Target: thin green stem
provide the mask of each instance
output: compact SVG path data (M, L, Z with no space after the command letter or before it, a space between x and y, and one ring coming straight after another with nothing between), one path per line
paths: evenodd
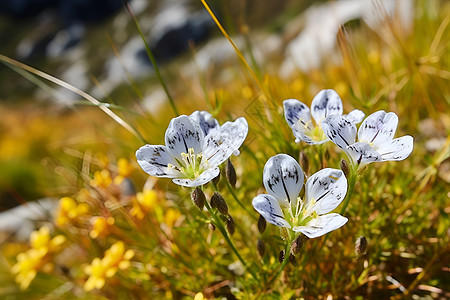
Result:
M290 248L291 248L293 241L295 241L295 237L293 240L286 243L285 253L284 255L284 259L280 267L277 272L270 280L266 285L266 286L270 286L280 275L288 263L289 261Z
M348 182L348 190L345 200L344 198L344 203L341 210L340 214L343 215L344 215L345 212L349 203L350 198L351 198L355 188L357 180L357 166L355 166L352 164L350 171Z
M168 89L160 73L159 68L156 61L154 56L150 48L142 31L136 16L134 14L129 5L128 3L126 6L129 13L133 20L141 38L143 40L146 50L146 52L153 65L154 69L160 83L164 90L167 96L171 106L175 114L176 115L180 115L179 114L174 101L170 94Z

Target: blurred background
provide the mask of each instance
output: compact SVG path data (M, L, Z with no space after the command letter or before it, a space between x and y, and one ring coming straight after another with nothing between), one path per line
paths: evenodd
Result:
M440 268L449 262L443 258L448 248L450 157L450 84L450 2L443 0L286 0L272 1L250 0L209 0L213 11L255 74L249 71L199 0L0 0L0 244L6 241L27 242L36 220L51 220L60 197L75 195L93 179L95 171L109 168L115 172L121 157L136 167L134 152L145 143L163 144L165 128L174 114L170 99L176 104L179 114L189 114L195 110L208 110L222 122L241 116L247 117L251 129L245 145L256 153L237 167L239 176L246 172L258 174L267 158L279 151L296 156L305 145L296 145L283 119L282 100L294 97L309 105L314 95L323 88L334 88L341 97L346 111L356 107L369 114L381 109L397 112L400 120L397 135L411 134L415 140L415 151L405 162L373 168L357 196L369 203L366 219L359 219L360 207L350 207L350 213L359 225L350 229L356 239L368 219L373 226L366 230L374 241L372 278L380 273L380 295L390 295L390 284L382 281L394 272L414 289L420 286L415 266L425 266L422 289L418 292L446 298L445 279L448 269ZM352 279L354 286L337 283L337 295L345 295L362 287L372 289L370 282L361 277ZM268 98L274 106L273 113L280 121L267 120L263 125L257 116ZM329 260L338 251L329 251L325 258L317 257L318 264L335 261L337 272L356 265L351 261ZM260 178L256 176L240 189L249 200L261 186ZM64 85L70 85L87 93L105 105L86 100L80 94L69 91ZM6 247L8 263L1 261L5 270L14 264L16 248ZM148 177L135 169L130 176L140 189ZM354 247L354 240L349 238L343 255L349 260ZM169 192L174 188L168 179L158 187ZM44 78L44 72L63 81L58 83ZM8 57L36 69L29 73L24 65L9 61ZM184 293L175 279L171 284L178 293ZM159 69L155 69L148 52L153 53ZM267 147L267 140L279 138L271 147ZM431 257L442 262L428 266ZM104 112L109 109L116 115L112 118ZM180 276L192 278L180 268ZM321 294L320 280L317 284L316 294ZM415 255L404 259L411 248ZM250 227L248 217L240 220ZM181 239L191 242L189 233ZM433 284L445 290L432 290ZM319 267L312 274L323 274ZM170 200L163 205L175 206ZM370 178L385 178L374 182ZM217 266L218 273L226 269ZM213 282L205 280L205 287Z

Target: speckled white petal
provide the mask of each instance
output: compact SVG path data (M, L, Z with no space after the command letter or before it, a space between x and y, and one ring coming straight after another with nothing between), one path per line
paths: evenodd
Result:
M362 111L358 109L355 109L348 114L346 115L342 115L345 117L350 121L355 124L357 124L363 121L364 117L365 117L365 113Z
M201 153L203 145L204 138L204 134L199 124L187 116L186 115L182 115L173 119L172 119L165 134L165 140L166 146L173 157L181 158L181 153L188 153L189 148L193 148L196 154Z
M286 206L291 202L295 208L297 202L297 198L303 186L304 180L303 172L300 166L296 160L290 156L285 154L279 154L270 158L265 165L263 173L263 182L267 192L278 200L281 205Z
M238 155L240 154L239 149L245 140L247 136L248 132L248 125L247 121L244 117L240 117L233 122L225 122L221 127L220 125L220 130L226 132L232 137L231 142L231 146L234 150L233 149L233 154L237 156Z
M319 123L324 119L329 116L334 115L342 115L343 111L343 107L342 102L338 94L334 90L330 89L326 89L319 92L314 98L311 104L311 114L315 121Z
M342 116L334 115L328 117L322 121L322 128L324 131L326 136L334 143L339 147L345 151L349 145L355 143L356 135L356 128L355 124L351 122L346 118Z
M265 194L261 194L252 199L252 204L256 211L258 211L266 220L268 222L277 226L291 228L290 224L285 220L283 212L277 200L273 196Z
M372 143L375 145L381 145L393 139L397 126L398 122L398 118L396 114L392 112L387 113L383 111L379 111L372 114L365 119L361 125L358 132L358 141L363 142Z
M347 180L343 172L337 169L325 168L314 174L310 177L308 179L305 186L305 207L308 207L311 200L316 202L311 209L315 211L320 215L325 214L335 209L343 200L347 191Z
M413 149L413 137L408 135L409 136L404 136L385 143L381 145L377 148L377 152L381 155L382 161L397 161L406 159L411 153Z
M352 159L354 163L360 166L360 167L364 165L368 164L372 162L382 161L382 159L379 153L372 148L368 143L362 142L358 142L356 143L351 145L347 147L347 152Z
M173 178L177 177L181 174L173 169L168 169L168 164L178 167L177 163L174 159L169 153L166 147L161 145L146 145L139 148L136 152L136 157L138 163L145 172L152 176L160 177Z
M214 167L218 166L231 156L235 150L234 145L233 137L227 132L220 129L212 132L207 136L206 135L204 144L203 153L203 158L206 159L210 167Z
M218 122L209 112L205 111L194 111L189 117L198 123L203 131L205 136L209 134L210 131L216 129L220 127Z
M311 119L310 109L303 103L296 99L288 99L283 101L284 112L285 118L289 126L292 127L298 123L302 124L305 126L310 123Z
M341 227L348 221L348 219L336 213L332 213L320 216L317 218L312 220L305 226L297 226L293 228L294 231L303 233L309 238L314 238L319 237Z
M194 180L183 178L179 178L171 180L176 184L181 185L187 187L195 187L200 186L207 183L213 179L213 178L217 177L220 171L221 170L217 167L209 169L206 170L195 179Z

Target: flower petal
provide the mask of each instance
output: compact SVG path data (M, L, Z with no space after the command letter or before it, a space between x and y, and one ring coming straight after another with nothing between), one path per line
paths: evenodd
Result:
M234 148L233 154L238 155L240 154L239 150L238 150L243 143L247 136L249 127L247 121L244 117L240 117L233 122L225 122L221 127L220 125L220 130L227 132L232 138L231 141L231 147Z
M205 138L205 142L203 152L203 159L207 160L208 163L211 168L218 166L231 156L236 149L235 146L232 135L225 131L219 129L212 132Z
M358 141L363 142L372 143L375 145L382 145L382 144L392 140L396 130L398 122L398 118L396 114L392 112L387 113L383 111L379 111L372 114L365 119L361 125L358 132Z
M192 119L185 115L180 116L172 119L165 134L165 139L166 145L171 155L177 158L181 158L181 153L189 153L189 148L193 148L195 154L201 153L204 139L204 134L200 126Z
M217 167L209 169L208 169L201 173L198 177L193 180L184 178L179 178L171 180L176 184L181 185L187 187L195 187L200 186L207 183L219 175L220 169Z
M406 159L411 153L413 149L413 137L408 135L393 140L389 142L385 143L381 145L377 148L377 152L381 155L382 161L397 161Z
M355 143L356 135L356 128L355 124L351 122L346 118L342 116L333 115L328 117L321 123L323 130L330 140L334 143L339 147L345 151L349 145Z
M219 128L220 126L218 122L209 112L205 111L194 111L189 117L198 123L203 131L205 136L212 130Z
M136 157L138 163L145 172L152 176L173 178L177 176L179 172L172 168L168 169L168 163L178 167L177 163L169 152L166 146L158 145L146 145L139 148L136 152Z
M343 107L342 102L338 94L334 90L330 89L326 89L321 91L316 95L312 101L311 106L311 114L316 122L316 123L320 124L321 121L327 117L333 115L342 115L343 111Z
M308 107L297 99L288 99L283 101L284 112L285 118L289 126L292 127L299 122L304 125L310 123L311 119L310 111Z
M291 203L296 206L298 196L303 186L304 180L303 172L300 166L296 160L290 156L285 154L279 154L272 157L266 162L263 173L263 182L267 192L278 200L282 206L287 206Z
M266 219L266 221L277 226L291 228L290 224L284 219L284 214L277 200L273 196L265 194L261 194L253 198L252 203L253 207Z
M288 124L291 128L296 139L295 143L299 143L300 141L304 141L311 145L314 141L306 134L312 130L311 116L309 108L304 104L298 100L294 99L288 99L283 102L284 112L285 118Z
M372 162L382 161L382 159L379 153L372 148L368 143L362 142L358 142L356 143L351 145L347 147L347 151L348 155L352 158L353 162L361 167L362 166Z
M351 122L355 124L357 124L363 121L364 117L365 117L365 113L362 111L358 109L355 109L348 114L346 115L342 115L345 117Z
M306 191L305 194L305 207L308 207L312 200L316 202L311 209L315 211L320 215L325 214L333 210L341 203L345 196L347 191L347 181L344 173L340 170L328 168L325 168L314 174L307 180L305 187Z
M312 220L305 226L297 226L292 229L297 232L301 232L309 238L315 238L321 236L341 227L348 221L348 219L336 213L329 214L323 215Z

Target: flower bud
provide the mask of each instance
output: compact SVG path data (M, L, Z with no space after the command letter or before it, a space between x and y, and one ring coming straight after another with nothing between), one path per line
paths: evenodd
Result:
M307 238L305 235L301 234L295 239L291 246L290 253L294 255L297 255L300 251L305 243L307 239Z
M304 151L301 151L299 157L299 162L302 169L305 173L308 173L309 169L309 160Z
M198 187L191 193L191 198L196 206L202 211L206 200L206 198L202 190Z
M221 175L220 171L219 173L216 177L212 179L213 184L216 185L217 185L220 180Z
M367 240L365 236L361 236L356 240L355 245L355 251L357 256L359 257L366 254L368 244Z
M211 231L215 231L216 228L214 224L213 223L209 223L208 226Z
M281 264L284 260L285 256L285 251L284 249L280 251L278 259Z
M348 163L345 159L342 159L340 165L340 167L343 172L348 179L350 171Z
M225 167L226 178L232 187L235 187L237 178L235 169L229 158Z
M262 215L260 215L258 221L257 225L258 229L261 234L264 233L264 232L266 228L267 223L265 219Z
M265 246L264 242L260 239L258 239L257 242L257 249L260 256L263 257L265 253Z
M224 199L219 192L214 192L213 196L211 198L211 207L216 208L217 208L220 213L224 215L228 215L228 207Z
M226 221L226 226L227 230L231 236L232 235L235 233L235 226L234 219L229 215L228 214Z
M289 262L293 265L295 266L296 264L296 259L295 254L294 256L291 252L289 255Z

